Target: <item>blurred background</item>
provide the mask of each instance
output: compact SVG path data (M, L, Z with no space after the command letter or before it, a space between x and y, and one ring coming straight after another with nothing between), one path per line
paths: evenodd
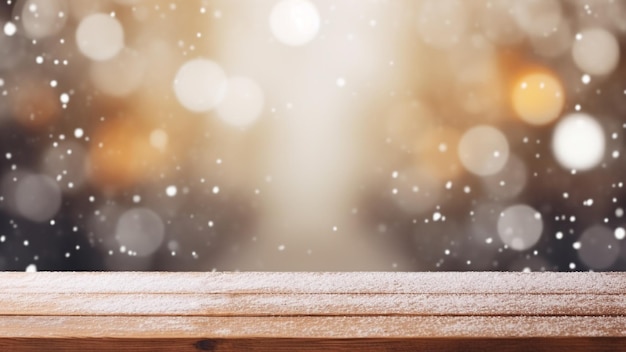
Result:
M513 271L626 270L625 188L626 62L620 55L626 41L626 2L607 0L184 0L2 0L0 20L0 270L165 270L192 271L229 270L278 271L323 270L429 271L440 270L509 270Z

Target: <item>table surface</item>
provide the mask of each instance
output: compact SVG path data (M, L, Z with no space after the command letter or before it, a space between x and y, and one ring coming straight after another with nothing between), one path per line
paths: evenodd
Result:
M289 350L357 350L420 349L440 351L497 349L501 351L552 349L613 351L626 349L626 274L582 272L570 273L432 272L426 273L188 273L156 272L46 272L30 273L2 272L0 278L0 350L109 350L113 349L178 351Z

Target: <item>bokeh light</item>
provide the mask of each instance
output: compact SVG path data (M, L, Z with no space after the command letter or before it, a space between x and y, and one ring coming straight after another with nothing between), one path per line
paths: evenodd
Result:
M554 76L544 73L532 73L524 76L515 84L512 95L512 101L513 107L517 115L527 123L535 125L541 125L549 123L553 121L559 117L564 105L565 100L564 91L560 83Z
M565 168L584 171L595 167L601 162L604 156L605 146L606 141L603 128L594 118L587 114L583 113L574 113L563 118L556 127L552 139L552 146L553 152L558 162Z
M269 19L269 23L271 31L275 38L283 44L291 46L300 46L306 44L315 38L320 28L320 20L318 11L316 7L311 1L305 0L281 0L275 4L271 11Z
M20 180L17 184L15 192L15 200L16 208L20 215L33 221L40 222L50 220L58 211L61 205L61 192L56 182L52 179L46 176L40 175L27 175Z
M22 6L20 19L25 33L29 38L38 39L51 36L61 31L65 25L68 17L68 7L65 0L29 0L20 2Z
M165 236L165 227L160 217L152 210L145 208L133 208L123 213L118 220L116 229L115 236L120 245L126 248L123 250L128 252L132 255L143 256L148 256L158 249L163 241Z
M497 224L498 234L501 240L512 249L520 251L528 249L535 245L541 236L543 229L543 222L540 213L528 205L522 204L507 207L501 214Z
M581 71L593 75L605 75L611 73L618 65L620 53L618 41L612 33L602 28L590 28L582 31L576 34L576 39L572 47L572 56L575 63Z
M297 0L185 0L13 0L0 3L0 246L0 270L483 270L626 270L626 252L623 248L626 201L626 88L621 44L626 42L626 5L619 1L515 0L405 0L383 1Z
M107 60L112 58L122 50L124 46L124 32L123 28L117 19L106 14L100 13L96 13L88 16L81 20L76 30L76 43L81 53L92 60L99 61Z
M491 126L482 125L471 128L464 133L458 145L458 154L461 162L467 170L477 175L482 176L492 175L498 172L503 168L507 161L509 156L509 145L506 136L497 129Z
M207 59L198 58L185 62L179 69L176 74L173 84L174 91L179 102L187 109L194 112L205 112L214 108L225 96L227 89L227 80L226 75L220 66L216 63Z
M578 254L582 262L589 268L595 270L601 270L609 268L618 258L620 251L620 244L613 234L610 228L602 225L594 225L584 231L578 240L579 245Z

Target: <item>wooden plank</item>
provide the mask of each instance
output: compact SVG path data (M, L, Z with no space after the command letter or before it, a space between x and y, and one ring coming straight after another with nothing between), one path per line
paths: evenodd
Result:
M558 294L400 294L195 294L102 294L95 293L65 294L25 294L0 294L0 315L142 315L165 316L177 315L194 316L261 316L265 315L296 316L405 315L542 315L548 316L575 315L597 316L626 315L626 295Z
M164 272L154 273L124 272L49 272L27 273L6 272L0 274L0 279L3 283L0 293L87 293L91 292L106 293L304 293L354 293L358 294L371 293L387 293L391 294L410 293L560 293L622 294L626 291L626 277L620 273L602 273L582 272L560 273L444 272L410 273L263 273L180 273Z
M614 338L581 338L577 339L561 338L490 339L475 338L467 339L413 339L409 338L397 339L287 339L279 338L257 339L145 339L111 339L107 338L87 340L61 338L59 339L43 339L39 340L27 339L0 340L0 350L17 352L24 351L103 351L122 350L126 351L165 352L177 351L188 352L211 351L220 352L243 351L270 351L274 352L313 351L425 351L433 352L450 351L478 352L493 351L503 352L556 351L581 352L595 351L612 352L624 350L623 340Z
M546 349L613 351L626 350L626 274L609 273L141 273L0 273L0 351L35 350L109 350L119 348L134 350L228 351L243 350L385 350L389 349L450 351L459 349L508 351Z
M575 316L547 317L535 316L386 316L286 317L200 317L178 316L173 317L131 316L9 316L0 318L0 340L11 338L72 338L76 339L99 338L173 339L180 338L232 339L257 338L338 339L371 338L488 338L577 337L626 337L626 316L597 317Z

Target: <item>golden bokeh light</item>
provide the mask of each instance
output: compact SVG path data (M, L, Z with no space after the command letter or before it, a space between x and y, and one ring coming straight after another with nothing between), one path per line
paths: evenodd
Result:
M129 187L144 179L148 178L151 174L154 175L159 163L163 161L165 145L155 145L152 136L153 129L147 128L131 120L119 118L104 123L95 133L90 147L88 159L88 174L91 182L103 189L114 191Z
M565 102L565 94L561 83L554 75L548 72L542 72L539 71L526 74L516 81L511 95L512 105L517 116L527 123L534 125L544 125L552 122L559 117Z

